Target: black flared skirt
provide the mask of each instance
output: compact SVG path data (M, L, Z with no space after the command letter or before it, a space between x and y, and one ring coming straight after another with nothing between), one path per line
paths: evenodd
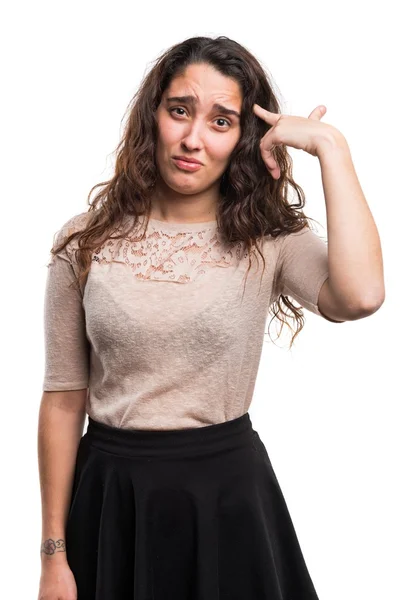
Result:
M234 420L198 428L167 430L142 430L114 428L91 419L79 445L65 537L68 562L76 580L79 600L318 600L286 503L264 444L253 427L248 412Z

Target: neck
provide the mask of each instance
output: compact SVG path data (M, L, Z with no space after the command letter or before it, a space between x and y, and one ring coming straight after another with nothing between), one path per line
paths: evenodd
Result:
M181 223L186 222L190 223L211 221L217 219L217 207L220 200L220 194L213 190L208 190L204 193L187 195L176 192L164 184L159 183L155 188L151 198L151 212L150 217L160 220Z

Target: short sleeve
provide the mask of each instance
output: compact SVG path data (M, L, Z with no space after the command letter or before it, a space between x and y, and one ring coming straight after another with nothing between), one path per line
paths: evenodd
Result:
M292 297L295 301L308 310L330 321L337 322L330 319L321 313L318 308L318 298L321 287L329 275L328 264L328 245L315 233L307 227L298 232L285 234L280 244L276 270L274 295L276 299L280 294Z
M89 367L90 345L86 335L85 315L82 300L82 288L73 283L76 279L71 250L68 245L58 254L52 255L48 267L44 300L44 345L45 363L43 387L44 391L78 390L88 387L89 379ZM71 232L71 218L61 229L56 238L57 245L66 234Z

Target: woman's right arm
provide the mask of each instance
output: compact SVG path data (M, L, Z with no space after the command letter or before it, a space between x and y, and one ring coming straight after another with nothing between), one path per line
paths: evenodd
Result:
M52 258L48 268L44 302L45 368L42 399L40 405L38 423L38 454L42 512L42 534L40 548L42 569L38 599L57 600L61 597L68 600L76 600L77 592L74 577L68 563L68 541L65 537L72 492L78 447L81 439L86 416L86 407L89 384L90 345L86 336L85 315L83 307L83 290L72 284L76 280L76 266L71 246L68 247ZM68 221L57 237L57 243L69 228Z
M68 554L68 549L65 545L65 529L70 503L77 451L82 434L86 416L85 407L87 389L68 391L44 391L39 411L38 428L38 458L42 511L42 537L40 550L42 565L54 564L65 561Z
M70 504L78 446L82 436L86 415L85 408L87 389L68 391L44 391L40 406L38 424L38 458L42 511L42 532L40 549L41 563L41 573L38 600L42 598L55 599L61 597L73 600L77 598L76 582L68 563L68 548L65 538L66 526Z

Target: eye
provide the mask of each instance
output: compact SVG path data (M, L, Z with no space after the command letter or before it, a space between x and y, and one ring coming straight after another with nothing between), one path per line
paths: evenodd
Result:
M171 113L176 110L181 110L185 112L187 111L181 107L174 107L176 108L169 109L168 113L169 112ZM219 117L215 120L221 121L225 121L225 124L226 122L229 127L231 124L227 119Z

